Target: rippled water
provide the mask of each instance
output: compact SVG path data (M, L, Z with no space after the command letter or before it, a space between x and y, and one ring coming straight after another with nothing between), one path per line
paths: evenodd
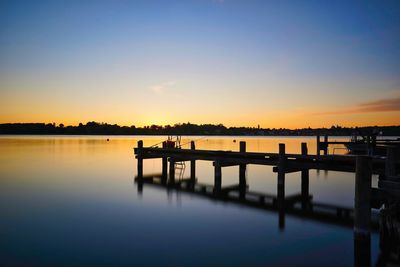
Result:
M138 194L134 178L136 174L136 161L132 152L138 140L144 140L144 146L149 146L160 142L165 137L63 136L2 136L0 141L0 263L5 266L166 266L283 266L287 265L306 266L353 266L353 229L287 215L284 230L278 228L278 213L254 209L232 203L215 201L186 193L182 193L144 185L143 194ZM197 138L196 149L238 150L240 141L247 141L247 151L278 152L278 143L285 143L287 153L300 153L300 142L307 142L310 153L315 153L315 138L303 137L192 137L183 139L182 144ZM315 201L345 206L352 208L354 195L354 174L350 173L315 171L310 172L310 193ZM253 191L276 194L276 173L272 173L272 167L249 165L247 171L249 190ZM199 182L213 184L214 174L212 163L198 161L197 166L197 175ZM300 173L291 173L286 176L286 195L300 192ZM238 167L223 168L223 186L238 183ZM144 174L161 172L161 160L144 160ZM373 233L371 245L372 264L377 261L379 235ZM337 147L332 153L344 153L343 148ZM182 176L188 176L191 168L187 168ZM374 176L373 185L377 182Z

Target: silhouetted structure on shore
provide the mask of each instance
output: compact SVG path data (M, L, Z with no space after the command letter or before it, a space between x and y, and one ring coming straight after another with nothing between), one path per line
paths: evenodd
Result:
M81 123L77 126L68 126L52 124L38 123L12 123L0 124L0 134L32 134L65 135L212 135L234 136L238 135L247 136L312 136L316 135L345 136L353 135L355 132L368 134L374 132L380 132L385 136L400 136L400 126L387 126L349 127L333 126L329 128L318 128L314 129L310 128L296 129L272 128L244 127L227 127L221 124L214 125L212 124L204 124L200 125L188 123L162 126L154 125L141 127L129 126L121 126L114 124L91 122L84 124Z

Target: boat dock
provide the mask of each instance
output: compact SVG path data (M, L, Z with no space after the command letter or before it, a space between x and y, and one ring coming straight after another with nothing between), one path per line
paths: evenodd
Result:
M307 143L301 143L301 154L289 154L285 152L285 144L279 144L279 153L246 152L246 142L240 142L239 151L200 150L195 148L195 142L192 140L190 149L174 148L163 142L162 147L143 147L143 141L139 141L134 151L137 159L137 175L135 179L140 193L143 189L143 185L146 184L171 190L182 191L220 201L225 201L261 209L279 212L279 228L283 229L285 225L285 214L332 224L353 227L355 240L361 240L361 247L365 247L365 242L370 242L370 232L378 229L378 222L371 220L371 208L379 209L385 204L400 200L400 161L398 146L387 146L387 156L349 155L308 154ZM309 173L310 169L355 173L355 185L354 208L314 202L309 192ZM273 166L273 172L277 173L277 195L272 195L249 191L246 179L246 169L249 164ZM198 160L211 161L214 169L214 185L207 185L198 183L196 177L196 164ZM298 172L301 183L300 193L285 197L285 174ZM238 181L236 185L222 187L222 168L230 166L239 166ZM162 173L143 175L143 161L147 159L161 159ZM190 176L176 178L176 167L183 162L190 162ZM378 188L371 188L372 174L379 175ZM330 145L326 142L317 144L317 152L324 146Z

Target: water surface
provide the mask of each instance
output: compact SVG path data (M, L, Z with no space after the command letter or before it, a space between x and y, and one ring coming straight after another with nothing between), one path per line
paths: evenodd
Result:
M190 194L160 189L145 185L142 194L138 194L134 178L136 174L136 161L132 151L140 138L146 147L158 143L165 137L99 136L2 136L0 140L0 256L1 266L166 266L333 266L353 266L353 229L294 217L287 215L284 230L278 228L278 213L258 210L231 203L214 201ZM198 139L195 148L238 151L240 141L247 141L247 151L278 152L278 143L285 143L287 153L300 153L300 142L307 142L310 153L315 153L315 138L303 137L189 137L182 140L187 148L191 139ZM310 191L315 201L349 207L353 207L354 189L354 174L336 172L310 171ZM249 165L247 172L249 190L267 193L276 194L276 174L272 172L272 167ZM211 162L197 162L197 174L199 182L213 184L213 167ZM300 193L300 173L293 173L286 176L286 195ZM223 186L238 183L238 167L223 168ZM145 160L144 174L161 172L161 160ZM371 245L372 263L376 262L378 252L378 235L373 233ZM344 153L343 148L337 147L332 153ZM190 171L188 167L182 175L187 176Z

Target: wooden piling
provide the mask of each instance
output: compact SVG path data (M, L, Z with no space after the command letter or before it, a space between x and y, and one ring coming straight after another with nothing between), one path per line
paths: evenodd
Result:
M239 167L239 189L240 187L239 193L241 198L244 198L245 196L247 182L246 184L246 164L240 164ZM244 141L240 141L240 152L242 153L246 153L246 142Z
M309 199L309 170L307 169L303 169L301 172L301 186L302 204L302 208L305 209L307 208L307 203ZM303 155L307 155L308 153L307 143L301 143L301 154Z
M368 156L357 156L356 160L355 189L355 200L354 207L355 205L354 216L354 238L363 240L370 239L370 230L371 208L371 191L372 169L372 158Z
M278 170L278 184L284 184L285 172L286 159L285 150L285 144L281 144L283 143L279 144L279 153Z
M324 142L323 149L324 155L327 155L328 153L328 135L325 135L324 138Z
M371 242L369 238L367 239L360 239L354 238L354 266L357 267L370 267L371 265ZM381 265L376 265L379 266Z
M387 177L396 175L396 147L394 146L388 146L387 149L387 151L385 165L385 176Z
M196 176L196 160L191 160L190 163L190 177L191 181L194 185L195 182ZM191 141L191 150L195 150L196 149L195 146L195 142L193 141Z
M142 158L143 141L141 140L139 140L137 144L137 175L139 179L142 179L143 177L143 156Z
M218 195L219 193L220 195L222 184L222 173L221 162L217 160L217 161L214 162L214 172L215 176L214 181L214 193Z
M285 172L286 159L285 150L285 144L279 144L279 154L278 171L277 192L277 200L279 215L279 229L283 231L285 224Z
M317 152L317 156L320 156L321 145L320 142L320 136L318 135L315 137L317 138L316 143Z
M175 183L175 160L172 158L170 158L169 161L169 181L171 184Z
M163 158L162 156L162 183L166 183L168 176L168 157L164 156ZM165 149L167 148L167 144L165 140L162 144L162 148Z
M137 182L137 191L139 195L142 195L143 193L143 179L138 179Z

